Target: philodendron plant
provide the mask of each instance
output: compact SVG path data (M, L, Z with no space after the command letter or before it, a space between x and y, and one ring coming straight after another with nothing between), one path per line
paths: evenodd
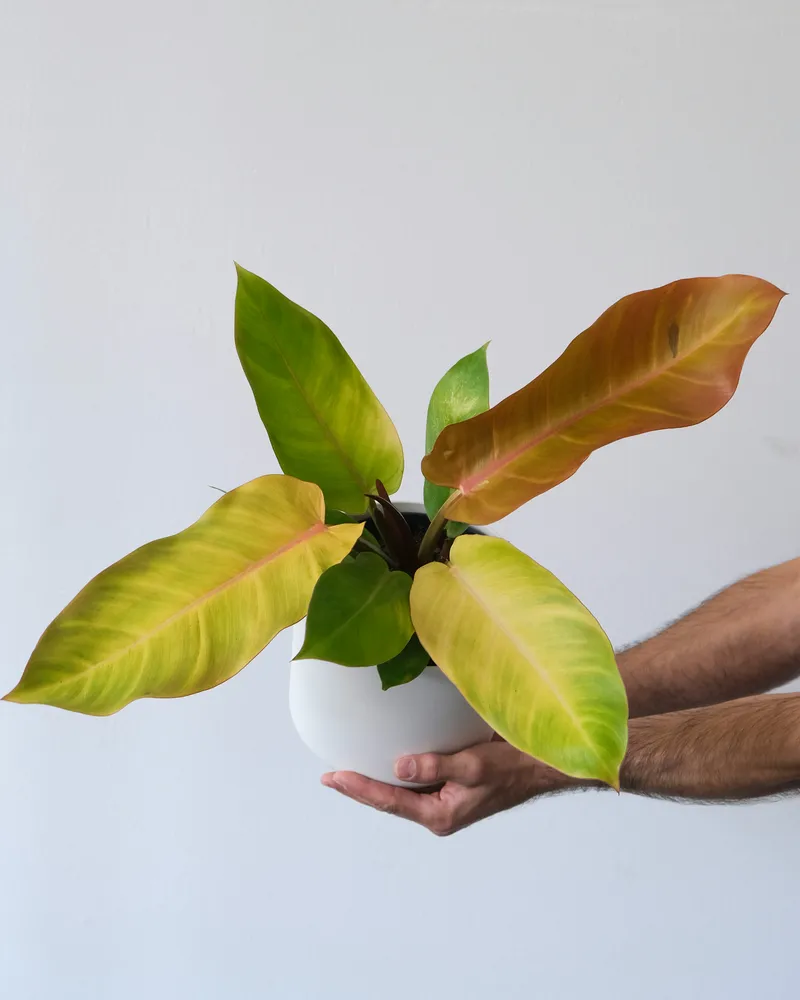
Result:
M400 512L390 499L401 485L404 461L400 439L386 412L330 328L257 276L239 267L235 325L236 347L283 475L265 475L225 494L193 525L176 535L146 544L96 576L46 629L8 701L47 704L94 715L112 714L139 697L184 697L231 679L282 630L308 616L301 656L379 670L385 687L411 681L434 662L494 730L512 744L569 775L617 784L626 744L627 702L611 644L596 620L557 578L505 539L464 529L493 523L571 476L595 449L630 435L699 423L718 411L734 393L746 353L774 316L783 292L764 280L742 275L682 280L624 297L574 340L551 367L490 409L485 346L457 362L435 387L428 411L424 526Z

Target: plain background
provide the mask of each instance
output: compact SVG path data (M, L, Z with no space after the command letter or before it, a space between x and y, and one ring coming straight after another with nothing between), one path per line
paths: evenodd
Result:
M432 385L454 360L489 339L494 400L529 380L610 303L625 293L688 275L748 271L800 292L800 24L792 2L509 3L262 0L3 3L0 31L2 224L0 228L0 687L10 689L43 627L91 575L138 544L186 526L224 489L277 468L232 347L233 259L263 275L331 323L395 419L408 449L404 499L419 498L425 408ZM140 702L108 720L0 703L0 995L11 1000L138 1000L146 998L321 1000L524 998L787 998L797 996L798 801L732 807L688 806L596 793L540 801L445 840L348 802L317 784L321 768L294 736L287 712L288 635L222 689L177 702ZM700 427L626 441L595 455L576 477L507 520L502 532L559 575L586 601L618 644L640 637L737 577L800 552L799 300L791 295L747 362L739 393L723 413Z

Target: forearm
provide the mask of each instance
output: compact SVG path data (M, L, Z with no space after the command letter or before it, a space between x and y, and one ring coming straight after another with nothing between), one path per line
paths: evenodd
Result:
M752 697L715 706L632 720L629 729L629 746L621 771L621 790L646 795L692 800L715 801L740 800L778 794L800 788L800 693Z
M618 664L627 689L632 718L715 704L764 692L792 680L800 673L800 559L795 559L752 576L729 587L654 637L618 654Z

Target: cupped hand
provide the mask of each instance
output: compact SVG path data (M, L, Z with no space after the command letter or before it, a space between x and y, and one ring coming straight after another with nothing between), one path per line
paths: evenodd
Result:
M361 803L418 823L439 836L447 836L491 815L511 808L536 796L581 786L583 782L567 777L518 750L496 737L492 741L449 755L429 753L401 758L396 762L395 771L399 779L426 785L440 785L435 790L402 788L367 778L354 772L339 771L322 775L322 783Z

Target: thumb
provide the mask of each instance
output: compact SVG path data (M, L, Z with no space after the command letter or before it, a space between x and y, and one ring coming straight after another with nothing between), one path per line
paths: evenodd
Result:
M482 758L476 751L470 749L449 755L429 753L398 758L395 767L395 774L399 779L416 783L425 784L447 781L452 781L465 786L473 786L482 783L485 769Z

